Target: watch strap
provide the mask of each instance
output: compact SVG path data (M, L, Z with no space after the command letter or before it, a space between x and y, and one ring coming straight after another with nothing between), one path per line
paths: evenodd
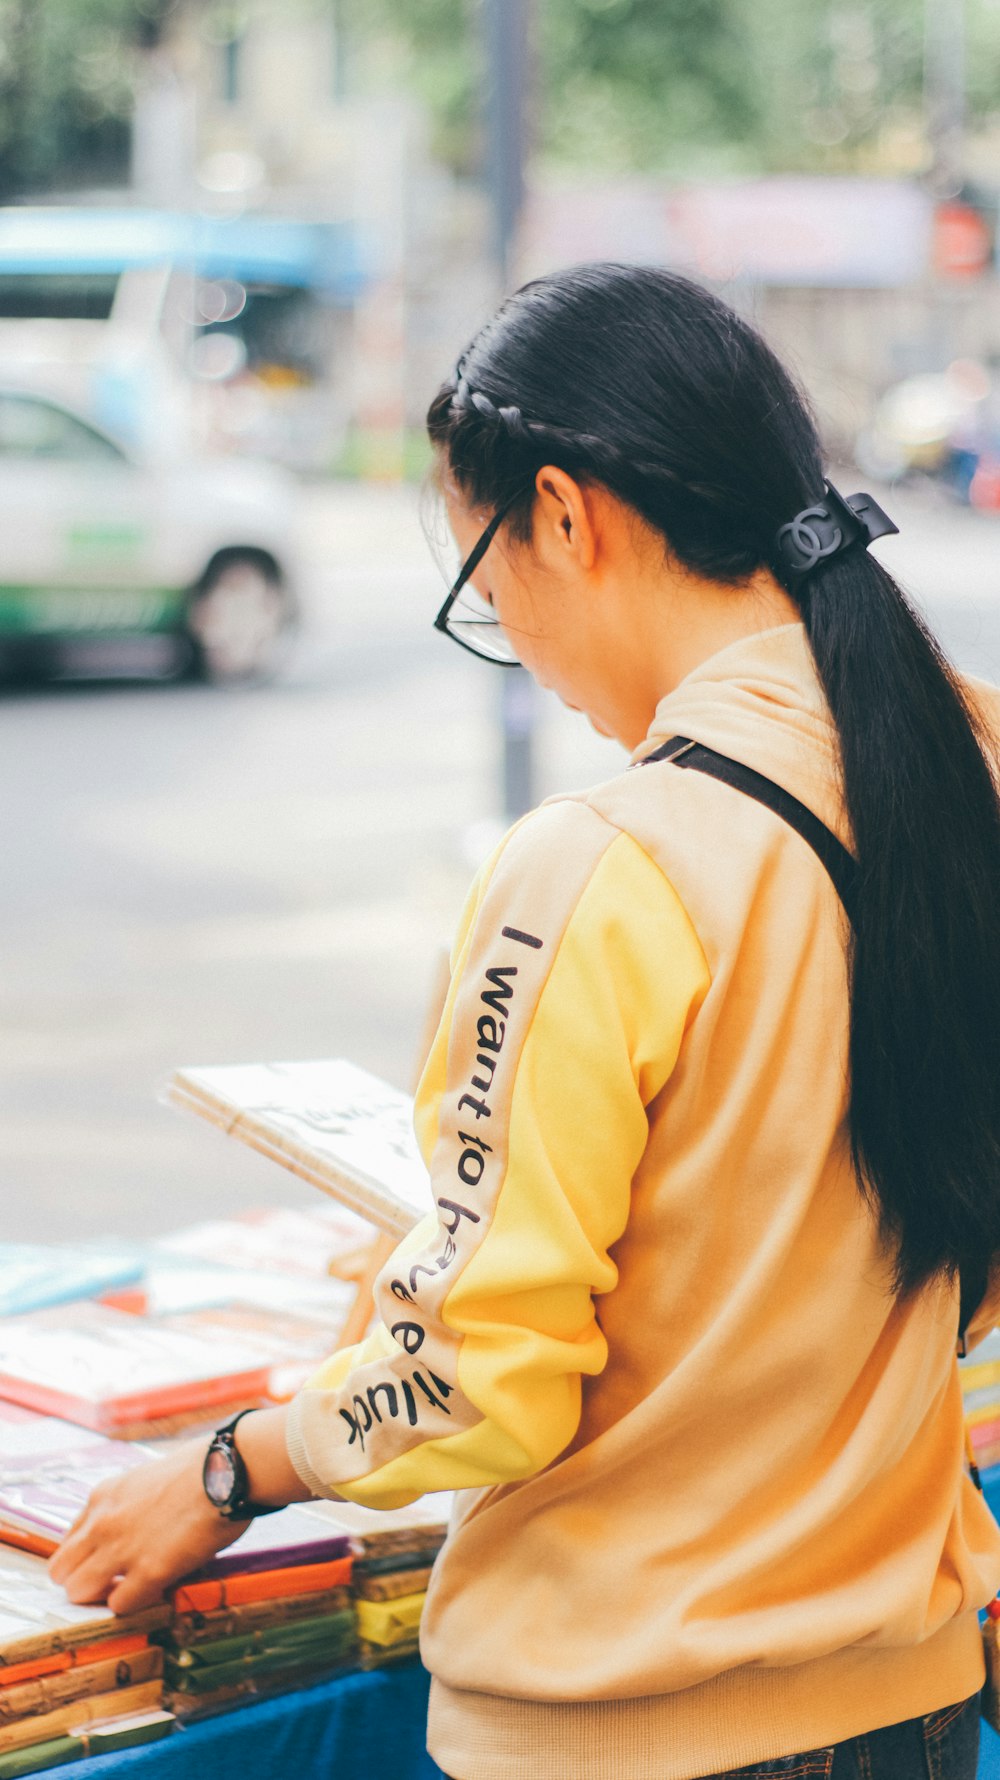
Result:
M253 1409L246 1409L238 1413L232 1420L215 1431L206 1454L206 1465L212 1452L224 1449L230 1458L234 1475L234 1488L226 1504L211 1503L224 1519L235 1521L249 1520L280 1511L282 1505L265 1505L254 1503L247 1494L249 1479L245 1462L235 1443L235 1431L238 1424Z

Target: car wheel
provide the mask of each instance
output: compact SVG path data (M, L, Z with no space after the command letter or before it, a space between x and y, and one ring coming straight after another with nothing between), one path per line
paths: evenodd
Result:
M278 666L282 639L291 619L288 598L276 571L264 561L248 555L228 557L211 571L190 604L187 620L202 676L217 684L247 682L267 677Z

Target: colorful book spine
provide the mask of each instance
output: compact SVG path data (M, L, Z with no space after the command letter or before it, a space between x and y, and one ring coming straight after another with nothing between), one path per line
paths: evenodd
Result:
M255 1602L209 1612L177 1613L164 1639L170 1649L183 1649L311 1618L340 1612L350 1607L351 1595L347 1588L341 1587L273 1601Z
M432 1572L429 1566L421 1569L407 1569L392 1573L370 1576L362 1574L356 1581L356 1594L359 1599L377 1602L393 1601L408 1595L426 1592Z
M163 1738L175 1728L176 1720L172 1713L160 1710L148 1713L128 1715L121 1719L93 1725L62 1737L52 1739L0 1756L0 1780L18 1780L22 1777L94 1755L148 1743Z
M63 1736L32 1745L26 1748L0 1755L0 1780L18 1780L22 1777L82 1759L86 1752L79 1739L71 1736Z
M334 1666L328 1661L314 1668L286 1670L260 1675L246 1674L228 1686L214 1689L209 1693L193 1694L178 1690L167 1693L167 1704L181 1723L193 1722L228 1711L253 1700L299 1690L315 1683L329 1680L333 1675L343 1673L354 1666L353 1650L349 1659Z
M426 1594L420 1593L391 1602L358 1601L356 1607L359 1636L367 1643L387 1649L412 1640L418 1631Z
M194 1381L120 1398L93 1400L71 1395L45 1385L0 1371L0 1393L14 1402L42 1413L70 1421L96 1432L112 1434L124 1426L148 1426L151 1422L236 1400L246 1404L267 1397L270 1367L259 1367L222 1378Z
M158 1678L163 1674L164 1658L162 1648L148 1647L134 1655L72 1668L64 1673L49 1675L0 1688L0 1726L48 1712L56 1708L95 1694L106 1694Z
M356 1642L355 1628L352 1623L343 1627L336 1638L327 1635L299 1648L275 1649L231 1661L185 1667L168 1660L165 1679L170 1692L202 1694L237 1684L248 1676L260 1678L288 1670L297 1677L306 1672L333 1669L340 1660L353 1652Z
M79 1727L127 1713L144 1712L162 1708L162 1680L156 1679L112 1693L91 1696L15 1724L0 1725L0 1755L40 1742L76 1733Z
M443 1542L443 1538L432 1542L403 1546L399 1549L378 1550L369 1556L358 1541L355 1545L355 1573L367 1576L398 1572L402 1568L412 1569L429 1567L434 1563Z
M345 1557L327 1563L289 1567L247 1575L236 1575L221 1579L197 1581L177 1586L171 1598L177 1612L206 1611L286 1596L307 1594L349 1584L354 1559Z
M144 1634L133 1634L128 1636L100 1639L89 1645L77 1647L67 1651L55 1652L19 1663L0 1667L0 1700L4 1687L23 1681L64 1672L77 1667L99 1664L122 1658L131 1658L149 1648L149 1637Z
M210 1667L242 1661L251 1662L274 1655L293 1654L315 1647L320 1657L328 1646L332 1650L338 1650L354 1633L355 1621L352 1610L348 1607L338 1615L326 1615L235 1637L228 1637L167 1653L172 1674L191 1668Z

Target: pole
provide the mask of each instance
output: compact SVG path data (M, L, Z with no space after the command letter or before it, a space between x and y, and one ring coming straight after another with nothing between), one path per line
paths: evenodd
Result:
M966 71L965 64L965 0L924 0L924 100L927 137L931 153L931 181L934 194L939 199L955 197L963 182Z
M518 226L524 197L525 119L528 70L528 0L484 0L488 81L487 106L487 165L493 228L493 252L498 300L510 290ZM512 821L535 804L535 767L536 689L528 673L520 667L503 670L501 689L502 785L504 815Z

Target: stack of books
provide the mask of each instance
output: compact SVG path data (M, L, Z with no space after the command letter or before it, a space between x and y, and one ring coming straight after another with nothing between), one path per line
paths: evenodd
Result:
M409 1098L344 1062L179 1071L169 1096L316 1185L337 1203L304 1211L269 1211L198 1225L139 1251L119 1245L73 1255L38 1245L10 1252L9 1291L0 1300L0 1779L152 1737L181 1724L357 1666L373 1667L414 1654L431 1566L445 1536L449 1500L438 1497L383 1515L341 1503L307 1503L259 1520L197 1575L183 1579L163 1606L120 1620L100 1607L74 1607L48 1578L45 1562L101 1479L149 1458L178 1431L219 1425L239 1409L286 1397L336 1345L358 1338L372 1313L370 1290L380 1260L434 1203L413 1136Z
M90 1301L0 1319L0 1398L76 1424L95 1432L125 1438L144 1438L168 1428L176 1416L212 1410L221 1421L228 1405L245 1406L267 1398L270 1367L259 1346L223 1336L208 1343L200 1333L162 1324Z
M331 1526L324 1526L303 1508L293 1507L254 1523L239 1540L172 1591L170 1624L161 1635L165 1656L165 1702L182 1723L230 1710L262 1696L305 1686L355 1665L357 1636L350 1591L352 1560L348 1535Z
M167 1336L173 1331L207 1340L213 1347L233 1341L256 1354L267 1369L266 1394L274 1401L286 1401L338 1345L357 1298L357 1284L329 1276L303 1279L283 1272L241 1268L163 1253L151 1256L137 1285L102 1296L102 1304L150 1320Z
M36 1772L85 1755L158 1738L173 1729L174 1719L163 1707L163 1651L154 1640L170 1617L167 1605L119 1618L103 1607L70 1605L62 1589L50 1581L42 1558L9 1547L0 1549L0 1779Z
M1000 1464L1000 1330L994 1330L960 1366L966 1422L976 1463L981 1474Z
M0 1541L48 1558L81 1512L93 1489L104 1479L145 1461L153 1454L145 1447L108 1438L58 1418L46 1416L0 1399Z
M151 1244L150 1256L221 1264L250 1271L277 1273L303 1280L332 1276L351 1281L363 1266L372 1240L372 1226L360 1216L335 1202L322 1201L309 1208L255 1208L229 1219L210 1220L187 1226Z
M401 1660L417 1653L421 1618L432 1566L446 1536L451 1501L450 1491L427 1496L402 1510L377 1512L346 1503L311 1503L305 1510L346 1531L354 1558L353 1584L358 1635L358 1661L361 1668L370 1669Z

